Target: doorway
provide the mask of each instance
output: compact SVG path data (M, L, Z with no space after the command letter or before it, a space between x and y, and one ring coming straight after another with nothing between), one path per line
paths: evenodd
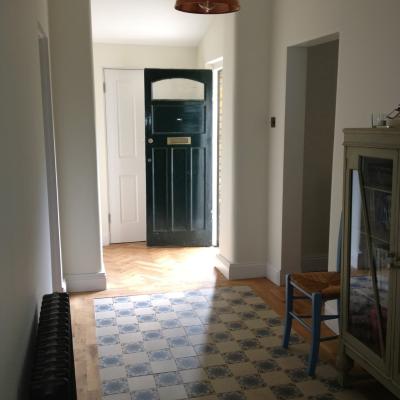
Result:
M104 69L107 139L110 243L121 243L146 241L149 246L212 246L212 241L212 110L212 72L208 70L170 70L164 69L146 70L147 80L143 70ZM145 92L147 108L145 119ZM145 81L150 83L145 91ZM148 132L145 139L145 126Z
M286 102L284 173L283 219L282 246L282 264L286 272L297 272L326 271L328 266L330 212L333 147L335 125L339 38L335 35L301 45L288 48Z

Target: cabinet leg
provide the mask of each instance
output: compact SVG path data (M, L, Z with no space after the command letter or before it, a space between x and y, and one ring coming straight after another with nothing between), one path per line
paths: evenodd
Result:
M336 363L338 371L338 379L339 383L342 387L346 387L350 386L349 372L353 368L354 362L350 357L346 354L344 345L340 344Z

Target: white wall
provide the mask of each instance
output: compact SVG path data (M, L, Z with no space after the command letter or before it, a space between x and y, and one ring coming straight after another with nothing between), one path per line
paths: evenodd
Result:
M68 291L98 290L105 289L106 284L102 261L100 234L95 125L94 110L93 75L90 0L52 0L49 4L51 58L55 130L59 187L61 237L63 265Z
M266 172L269 177L267 211L267 262L272 268L285 270L285 265L281 265L282 231L282 199L284 140L285 92L286 63L287 47L338 32L340 37L339 51L338 81L333 164L329 251L329 266L335 269L338 231L342 201L342 180L343 138L342 129L346 127L369 127L370 112L378 110L390 110L399 102L400 82L397 75L400 68L400 53L395 51L398 46L397 39L400 33L400 27L397 17L400 11L400 3L396 0L385 0L378 3L373 0L362 0L325 2L318 0L310 0L299 2L295 0L275 0L272 12L272 50L270 54L271 71L270 80L270 114L277 116L277 128L270 131L268 150L266 154L268 161ZM378 18L377 14L383 9L388 10L384 18Z
M11 400L28 398L26 391L26 381L30 358L31 343L37 323L38 309L43 294L51 292L51 265L46 174L38 42L38 21L45 30L47 26L45 1L8 0L0 2L0 52L2 59L0 66L0 85L1 89L0 106L0 182L1 186L0 207L0 262L1 268L0 291L0 378L1 398Z
M102 242L104 246L110 243L109 232L108 215L109 211L108 194L107 155L105 119L105 108L103 88L104 77L103 72L104 68L129 68L133 69L156 68L197 68L197 49L190 47L169 47L143 46L111 44L103 44L93 43L94 72L95 95L96 117L96 127L97 145L100 186L101 219L102 235Z
M270 1L256 0L250 2L243 2L240 13L228 16L219 16L215 18L207 34L199 46L199 67L217 58L223 57L224 76L224 91L221 172L221 200L219 268L229 278L265 276L267 255L265 251L266 231L266 209L265 204L267 200L266 163L268 92L268 69Z

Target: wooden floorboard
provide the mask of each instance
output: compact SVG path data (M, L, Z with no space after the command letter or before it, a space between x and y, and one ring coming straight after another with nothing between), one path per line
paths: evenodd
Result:
M108 287L106 291L89 293L71 294L71 308L78 396L78 400L101 400L101 388L98 370L98 358L95 333L95 323L92 300L95 298L185 290L204 287L242 285L250 286L261 297L282 317L284 312L284 288L275 285L267 279L256 279L228 281L215 269L215 248L147 248L145 243L134 243L108 246L104 248L104 259L107 276ZM321 357L334 363L336 355L337 342L333 341L322 344L321 349ZM382 391L379 385L374 384L372 389L364 386L360 390L373 393L373 398ZM295 323L294 328L309 340L309 334L299 324ZM304 313L308 311L308 304L304 303L298 305L297 312ZM331 334L330 329L324 328L323 334ZM387 396L382 398L389 399L387 392L382 392Z

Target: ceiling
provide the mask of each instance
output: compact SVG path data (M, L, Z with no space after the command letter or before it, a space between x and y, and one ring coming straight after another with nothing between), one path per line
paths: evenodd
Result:
M93 41L104 43L119 43L143 45L188 46L197 46L209 27L213 17L208 15L196 15L179 12L174 9L175 0L91 0L92 8L92 19Z

